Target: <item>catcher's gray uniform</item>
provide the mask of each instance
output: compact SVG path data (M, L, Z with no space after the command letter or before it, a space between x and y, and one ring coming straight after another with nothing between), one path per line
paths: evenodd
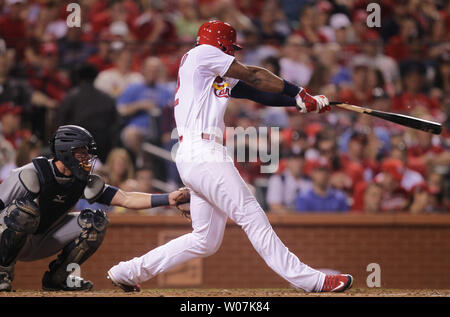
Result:
M58 289L65 288L64 284L68 276L67 265L71 263L80 264L95 252L103 240L108 222L107 216L103 211L87 209L77 213L69 212L80 198L84 198L91 202L96 201L108 205L117 191L114 187L106 185L100 177L92 174L87 182L82 182L73 177L64 176L58 171L53 161L42 158L37 158L31 163L13 171L9 177L0 185L0 262L0 290L9 290L13 275L13 269L16 261L31 261L48 257L62 251L58 258L50 264L50 271L44 275L43 286L48 289Z

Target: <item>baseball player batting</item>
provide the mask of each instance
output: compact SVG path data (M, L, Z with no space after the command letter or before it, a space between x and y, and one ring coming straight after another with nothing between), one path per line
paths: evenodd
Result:
M239 174L221 141L225 129L223 117L229 97L238 98L246 98L270 106L296 106L301 113L313 112L320 113L330 110L328 99L324 96L311 96L305 90L278 77L264 68L244 65L235 59L234 51L241 48L236 43L236 33L233 27L227 23L216 21L210 21L203 24L198 31L197 45L184 55L181 61L178 74L178 84L175 96L174 110L180 144L177 152L176 163L183 183L191 190L191 215L193 231L152 250L146 254L118 264L108 271L108 277L117 285L126 290L139 290L139 284L188 260L213 254L220 248L228 216L244 230L253 246L269 267L295 287L310 292L339 292L350 288L354 278L349 274L327 275L306 265L283 244L272 228L265 213Z

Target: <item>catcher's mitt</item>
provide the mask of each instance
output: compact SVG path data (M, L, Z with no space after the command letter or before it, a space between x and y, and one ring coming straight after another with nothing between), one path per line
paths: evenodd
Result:
M190 218L190 193L188 188L186 187L182 187L184 188L179 188L177 191L181 192L175 197L175 205L182 215L186 217L186 218Z

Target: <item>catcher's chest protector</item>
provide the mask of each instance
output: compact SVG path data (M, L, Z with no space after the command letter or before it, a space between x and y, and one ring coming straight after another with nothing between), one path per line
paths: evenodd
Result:
M32 160L33 163L38 173L40 187L40 191L37 198L40 212L40 223L36 234L43 233L56 221L63 215L71 210L73 207L82 196L86 184L74 177L67 184L59 184L55 178L51 163L47 158L39 157Z

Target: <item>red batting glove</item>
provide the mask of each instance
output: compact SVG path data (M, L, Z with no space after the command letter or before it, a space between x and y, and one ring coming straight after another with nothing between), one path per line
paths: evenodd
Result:
M306 91L303 87L297 96L296 95L297 109L302 113L307 113L311 112L322 113L331 110L328 99L324 95L312 96L306 92Z

